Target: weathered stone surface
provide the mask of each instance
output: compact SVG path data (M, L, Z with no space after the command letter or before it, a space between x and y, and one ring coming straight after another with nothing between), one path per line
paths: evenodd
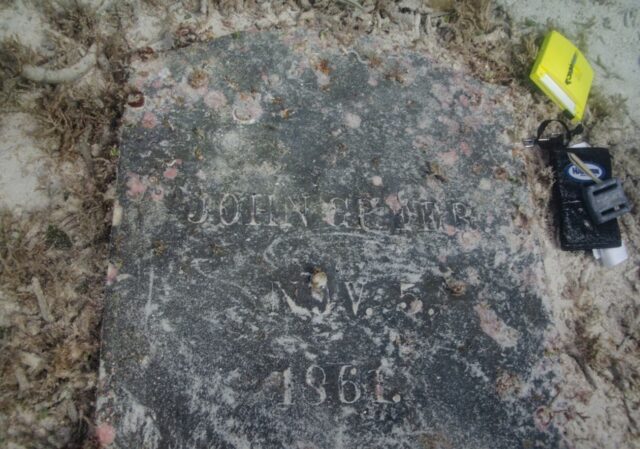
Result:
M539 261L520 211L527 207L527 192L520 179L520 164L505 141L510 115L500 105L501 91L440 67L411 52L385 52L375 40L358 42L358 54L323 47L322 42L295 32L287 35L251 34L220 39L209 45L191 47L140 64L134 82L144 94L144 106L136 98L126 113L116 208L109 299L105 313L98 421L101 429L116 429L115 448L481 448L554 447L558 437L545 431L544 409L537 409L550 395L535 383L546 317L537 288Z

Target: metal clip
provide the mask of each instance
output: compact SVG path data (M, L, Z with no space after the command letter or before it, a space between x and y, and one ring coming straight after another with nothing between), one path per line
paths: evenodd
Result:
M562 134L554 134L547 138L542 138L530 137L522 140L523 146L527 148L531 148L538 145L544 148L547 143L554 142L559 142L563 136Z

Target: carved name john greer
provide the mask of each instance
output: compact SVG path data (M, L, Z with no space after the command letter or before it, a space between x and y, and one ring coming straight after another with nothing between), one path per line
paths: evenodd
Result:
M459 201L442 202L402 198L403 194L391 194L384 197L363 197L323 196L302 195L298 196L257 193L244 194L240 193L221 192L217 194L203 196L188 214L188 222L201 224L207 222L228 227L240 226L286 228L290 227L317 228L324 227L370 231L411 231L416 232L445 231L449 228L475 228L476 220L473 208L466 203Z

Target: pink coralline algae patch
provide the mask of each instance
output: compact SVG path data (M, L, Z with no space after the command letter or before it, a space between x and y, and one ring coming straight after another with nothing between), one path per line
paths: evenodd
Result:
M451 151L440 153L438 157L441 162L443 165L452 166L457 162L458 158L458 156L457 151L452 149Z
M473 307L480 320L480 325L483 331L499 345L503 348L511 348L516 346L520 335L518 331L504 323L490 307L485 301Z
M314 72L316 73L317 83L320 88L325 88L329 86L330 82L330 76L324 73L318 71Z
M413 65L409 59L407 59L401 64L402 78L402 84L406 86L410 85L414 83L416 79L418 74L416 69Z
M533 414L533 418L535 425L538 430L543 432L547 430L553 419L553 413L548 407L542 406L537 408Z
M452 97L448 90L446 86L439 84L434 84L431 89L432 94L435 96L443 107L448 108L451 103Z
M383 181L381 177L376 175L371 177L371 183L375 186L381 186L383 185Z
M460 123L457 121L445 116L441 116L437 118L437 121L442 124L447 128L447 132L452 135L457 135L460 131Z
M451 237L455 235L457 233L457 229L455 227L448 224L445 224L444 227L444 233Z
M242 124L252 124L257 122L263 114L263 110L261 104L261 94L257 93L239 93L233 105L232 115L234 120Z
M126 185L128 189L126 193L130 198L135 199L139 199L143 197L147 189L147 187L143 181L138 174L130 172L127 176L128 178Z
M306 69L310 68L309 62L305 58L297 62L294 62L287 72L287 77L293 79L297 79L301 77L304 73Z
M117 279L118 271L117 267L111 264L108 265L106 280L107 285L112 285Z
M261 76L262 81L264 82L266 86L272 88L280 86L282 84L282 80L280 76L277 74L272 74L270 75L264 72Z
M227 99L223 92L213 90L206 93L203 99L204 103L210 108L215 110L219 110L227 105Z
M109 424L100 424L96 429L96 438L101 447L105 447L111 445L115 440L116 432L113 426Z
M182 79L180 83L176 85L174 89L174 93L176 97L181 98L188 104L194 104L206 95L207 91L208 93L207 87L197 87L195 88L190 85L188 80Z
M461 95L459 99L460 103L463 107L468 109L473 112L477 112L478 108L481 107L482 99L482 92L476 89L469 89L465 94Z
M139 91L143 89L147 81L144 77L142 77L138 76L140 77L136 77L131 84Z
M479 232L474 230L472 231L467 231L463 232L458 236L458 240L461 246L464 251L470 251L478 247L480 243L481 236Z
M412 144L414 148L421 149L428 149L432 148L435 144L434 140L430 136L426 136L418 135L413 140Z
M156 74L155 77L160 80L164 82L165 85L171 84L173 83L172 78L172 74L169 68L165 66L165 67L160 68Z
M397 215L402 209L402 205L399 200L397 193L395 193L388 195L385 199L385 204Z
M158 123L157 117L153 113L149 112L145 112L143 116L141 121L141 125L145 128L150 129L155 127Z
M173 166L166 169L163 174L164 178L171 180L175 179L177 177L178 173L178 168L174 166Z
M529 269L525 269L518 275L521 280L523 285L530 286L535 286L542 282L537 272L534 269L530 268Z
M344 118L344 122L347 127L355 129L355 128L359 128L361 123L361 118L357 114L346 112Z
M188 91L190 97L193 101L194 102L204 97L208 92L208 90L206 86L194 88L192 86L188 85L185 87L185 91Z
M470 146L467 142L461 142L460 147L461 152L466 156L471 156L472 152L473 152Z
M480 115L471 115L463 118L463 122L465 126L475 132L477 132L484 127L487 126L488 122L495 122L495 117L489 112Z

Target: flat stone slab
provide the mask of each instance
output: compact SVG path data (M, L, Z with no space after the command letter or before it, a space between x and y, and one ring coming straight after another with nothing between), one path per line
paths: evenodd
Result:
M328 48L314 34L293 32L288 34L242 34L177 51L139 63L133 83L142 93L131 97L123 129L108 297L104 321L98 421L102 434L115 430L114 448L485 448L556 447L560 437L547 429L541 407L551 395L536 376L547 319L538 289L540 260L522 214L529 206L521 165L506 142L511 116L500 101L504 91L443 68L415 53L390 49L373 39L359 41L353 49Z

